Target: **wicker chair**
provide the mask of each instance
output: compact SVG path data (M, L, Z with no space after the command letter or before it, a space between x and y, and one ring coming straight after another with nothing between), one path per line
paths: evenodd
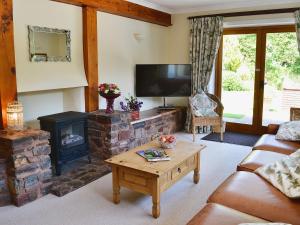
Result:
M223 113L224 107L223 105L217 96L207 93L206 94L207 96L215 102L217 103L217 107L215 111L218 115L219 116L211 117L200 116L195 116L194 110L192 106L191 101L192 97L189 98L189 106L192 113L192 119L191 123L193 136L193 142L195 142L195 139L196 127L201 126L219 126L220 128L220 133L221 141L223 141L223 129L224 124L223 119Z

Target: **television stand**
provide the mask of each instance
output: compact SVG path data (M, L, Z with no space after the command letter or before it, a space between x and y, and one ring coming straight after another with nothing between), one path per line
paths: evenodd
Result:
M159 110L168 110L175 109L177 108L173 105L167 105L166 103L166 99L167 98L163 97L163 102L164 102L163 106L159 106L159 108L158 106Z

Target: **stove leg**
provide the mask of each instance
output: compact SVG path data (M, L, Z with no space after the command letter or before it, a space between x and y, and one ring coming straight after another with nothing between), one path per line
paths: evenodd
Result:
M56 173L56 175L59 176L61 175L61 170L62 164L63 163L59 162L55 165L56 169L55 167Z

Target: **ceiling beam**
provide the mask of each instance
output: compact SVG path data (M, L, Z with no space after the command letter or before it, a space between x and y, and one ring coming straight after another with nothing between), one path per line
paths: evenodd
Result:
M250 11L246 11L227 13L214 14L208 15L204 15L188 17L188 19L200 18L207 17L214 17L218 16L227 17L237 17L246 16L263 15L274 14L289 13L293 13L299 9L299 7L297 8L284 8L278 9L262 10Z
M140 5L123 0L50 0L52 1L64 3L84 7L90 7L94 8L99 11L108 13L125 17L143 21L159 25L166 26L171 26L171 15L167 13L153 9Z

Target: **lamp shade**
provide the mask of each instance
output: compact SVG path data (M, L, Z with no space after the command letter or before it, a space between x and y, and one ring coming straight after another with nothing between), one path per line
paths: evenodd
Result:
M7 107L7 121L8 129L17 130L22 130L24 127L23 110L23 106L20 102L14 101L16 102L9 103Z

